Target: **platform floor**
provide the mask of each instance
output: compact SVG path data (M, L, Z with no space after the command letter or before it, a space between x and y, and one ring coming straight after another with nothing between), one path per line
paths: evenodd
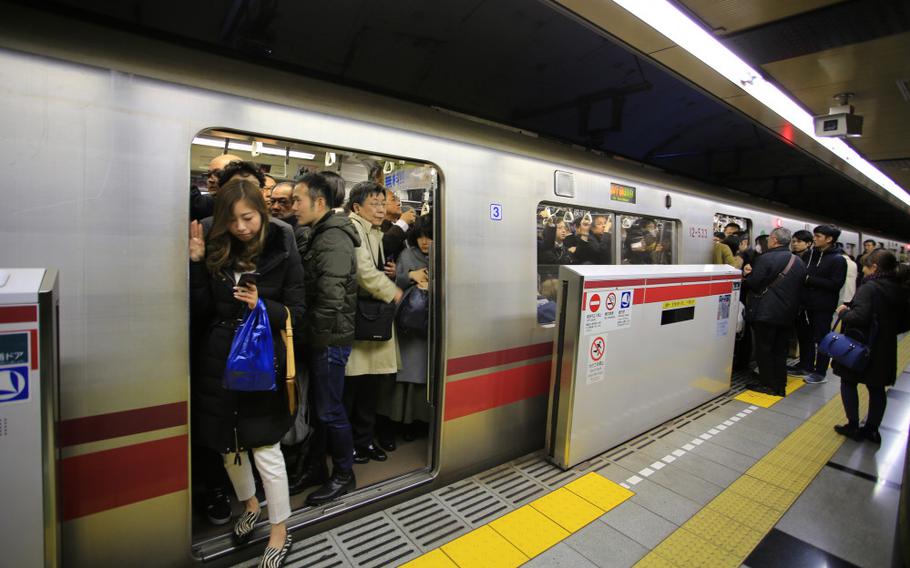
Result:
M880 446L846 440L832 431L833 425L844 421L836 375L820 386L792 379L787 398L768 397L745 390L740 379L729 393L565 473L546 462L538 452L295 544L286 566L315 568L399 566L418 567L503 567L523 565L545 567L749 566L753 568L788 566L891 566L899 494L910 419L910 373L902 373L889 393ZM907 370L910 363L910 336L900 341L899 368ZM256 566L255 559L237 566Z

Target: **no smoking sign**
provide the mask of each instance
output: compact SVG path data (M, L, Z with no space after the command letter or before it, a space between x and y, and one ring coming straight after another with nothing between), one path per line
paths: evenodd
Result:
M612 311L616 305L616 293L610 292L607 296L606 303L606 307L608 311Z

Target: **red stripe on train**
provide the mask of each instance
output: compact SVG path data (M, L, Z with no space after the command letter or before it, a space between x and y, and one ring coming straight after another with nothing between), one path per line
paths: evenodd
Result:
M37 306L8 306L6 307L0 307L0 324L21 323L32 323L37 322Z
M62 516L65 521L187 489L188 485L188 435L174 437L76 456L60 460L60 477Z
M537 344L450 359L447 363L447 375L455 375L526 360L551 355L552 351L552 342L546 342Z
M450 420L480 412L548 393L549 387L551 362L550 360L453 382L446 383L446 394L444 420Z
M63 447L178 426L187 425L187 403L183 401L174 403L65 420L59 422L59 445Z

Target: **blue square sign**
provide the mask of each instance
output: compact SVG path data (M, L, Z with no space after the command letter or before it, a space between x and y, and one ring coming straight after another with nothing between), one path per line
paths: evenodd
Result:
M15 367L6 367L0 368L0 404L25 401L29 399L29 371L28 366L19 366Z
M494 221L501 221L503 217L503 209L501 204L491 203L490 206L490 219Z
M625 291L621 293L620 308L622 309L626 309L630 307L632 303L632 293L629 291Z

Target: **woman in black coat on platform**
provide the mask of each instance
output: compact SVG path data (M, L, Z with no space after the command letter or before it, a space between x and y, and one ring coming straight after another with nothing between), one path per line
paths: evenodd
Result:
M291 228L271 221L258 185L246 179L236 179L222 186L216 201L211 229L204 236L202 224L193 221L190 233L190 269L191 309L194 325L205 329L196 354L192 393L193 441L223 454L225 467L239 499L245 502L245 510L234 526L234 539L241 544L249 539L261 513L247 450L251 450L269 503L270 539L260 565L266 567L281 566L290 548L291 541L284 524L290 514L287 475L279 443L291 424L285 383L286 349L280 335L289 313L294 325L302 321L304 298L303 270ZM260 299L264 302L273 338L276 388L271 391L241 392L224 389L222 379L236 328ZM239 285L244 273L255 273L255 284Z
M832 369L841 379L841 394L847 420L847 424L835 426L836 432L857 440L867 439L875 443L881 443L879 429L886 407L886 387L895 384L897 372L897 338L899 327L907 316L907 291L899 281L897 273L898 263L893 254L885 250L877 250L863 259L863 281L849 305L841 305L837 310L845 325L845 335L855 338L870 346L871 350L869 365L863 372L858 373L835 362ZM869 393L869 408L865 423L861 427L859 420L858 383L865 384Z

